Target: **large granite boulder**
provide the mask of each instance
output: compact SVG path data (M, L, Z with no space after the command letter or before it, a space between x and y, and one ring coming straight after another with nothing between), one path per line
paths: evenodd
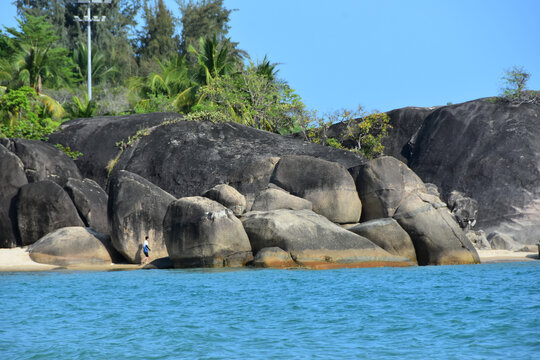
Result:
M251 208L252 211L267 211L281 209L300 210L304 209L308 210L312 210L313 206L311 202L303 198L292 195L288 192L282 189L272 187L260 192L257 196Z
M260 212L256 211L244 214L241 220L250 240L254 253L258 253L261 249L271 247L278 247L289 253L294 261L300 265L312 268L367 267L380 266L409 266L413 263L402 257L398 257L390 254L367 239L342 228L330 221L325 217L308 210L300 210L296 211L280 209L266 212Z
M540 240L540 147L540 106L527 103L515 104L487 99L482 99L439 108L427 117L417 135L408 166L424 180L438 185L445 199L452 190L462 191L478 202L478 214L477 227L488 233L495 231L509 235L522 244L532 244Z
M81 218L87 227L91 227L103 234L110 234L110 229L107 214L108 195L96 182L90 179L82 179L84 180L70 178L67 182L64 188L72 200Z
M181 115L174 113L153 113L151 114L141 114L118 116L105 116L76 119L65 122L60 126L60 131L49 135L48 142L54 144L58 143L84 153L75 162L84 178L94 179L102 188L106 188L108 174L107 165L116 158L120 150L119 143L128 143L130 138L135 137L138 131L153 127L165 121L180 119Z
M245 211L246 207L246 200L244 196L234 188L228 185L224 184L220 184L215 186L201 195L210 199L218 202L231 210L236 215L241 215Z
M466 237L455 219L450 213L445 204L438 197L427 193L425 186L419 177L403 163L391 157L380 157L361 166L350 169L355 179L359 194L365 209L363 219L368 220L375 218L393 217L412 239L419 265L467 264L480 262L474 247Z
M20 245L17 234L15 204L17 194L20 188L28 182L24 170L24 166L18 157L9 151L2 145L0 145L0 235L0 248L12 248Z
M50 180L63 187L69 178L82 179L81 175L73 160L69 157L60 149L50 144L41 141L22 139L13 139L8 142L7 148L17 155L24 165L26 176L29 183L45 180Z
M475 248L466 236L444 203L432 195L419 192L409 195L399 206L393 216L404 230L408 233L412 240L415 248L418 265L443 265L466 264L475 264L481 262Z
M46 235L28 248L30 258L36 262L61 266L74 265L110 264L119 260L119 255L112 246L110 241L110 237L99 233L93 229L84 227L64 227L56 230Z
M43 236L59 228L73 226L84 226L71 199L61 186L52 181L46 180L27 184L21 187L18 196L16 205L17 223L22 245L24 246L33 244Z
M218 184L228 184L236 188L243 194L248 195L232 183L238 184L238 171L257 161L289 154L306 155L340 163L346 168L360 164L365 161L350 152L322 146L252 128L236 123L214 123L207 121L180 121L165 124L154 128L146 135L142 136L123 152L114 168L127 170L145 178L176 197L196 196ZM243 179L251 179L251 174L244 174ZM266 189L268 184L261 188Z
M417 263L416 253L413 242L407 232L401 228L397 221L391 218L383 218L365 222L346 229L358 235L365 237L391 254L407 258L411 260L412 262Z
M252 251L248 237L239 219L234 216L233 212L217 202L204 197L197 196L195 197L187 197L176 200L169 205L164 221L165 240L171 261L176 268L199 267L231 267L242 266L253 259Z
M393 216L395 212L405 198L418 191L426 192L425 186L421 179L402 162L392 157L387 156L383 156L356 167L349 169L349 171L353 177L363 206L362 221L365 221Z
M271 182L275 184L294 195L304 198L312 203L313 211L326 217L330 220L337 223L354 223L359 221L362 209L362 205L359 198L354 181L346 169L340 164L308 156L283 156L275 167Z
M163 220L169 204L175 200L173 196L138 175L125 171L118 171L112 174L109 185L109 193L108 212L111 223L111 236L113 245L130 263L141 263L142 245L147 235L152 258L159 258L168 256L163 233Z

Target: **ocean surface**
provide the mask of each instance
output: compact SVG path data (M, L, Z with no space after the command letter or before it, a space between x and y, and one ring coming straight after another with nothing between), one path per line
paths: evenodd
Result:
M524 262L440 267L348 269L315 271L301 270L151 270L100 272L72 272L0 273L0 299L2 319L0 323L0 353L3 359L464 359L540 359L540 262Z

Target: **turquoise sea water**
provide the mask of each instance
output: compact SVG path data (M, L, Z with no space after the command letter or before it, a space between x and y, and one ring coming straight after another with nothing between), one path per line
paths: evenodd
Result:
M460 266L326 270L322 271L286 270L151 270L145 271L6 273L0 274L2 318L0 328L0 354L5 359L351 359L537 359L540 353L540 262Z

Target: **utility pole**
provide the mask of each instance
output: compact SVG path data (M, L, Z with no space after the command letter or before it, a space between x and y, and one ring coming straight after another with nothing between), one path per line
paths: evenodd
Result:
M87 63L88 67L87 72L88 96L88 101L92 100L92 80L91 49L91 22L102 22L106 20L106 16L100 16L102 17L94 16L92 19L91 12L91 4L103 3L108 4L112 2L112 0L77 0L77 3L82 4L88 4L87 13L88 14L81 19L78 15L74 17L75 21L80 22L87 22L87 34L88 38L87 43Z

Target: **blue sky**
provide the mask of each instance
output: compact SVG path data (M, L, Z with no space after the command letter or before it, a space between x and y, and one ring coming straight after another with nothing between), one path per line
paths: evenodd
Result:
M505 70L515 65L522 66L532 75L528 88L540 90L540 0L374 0L370 1L354 0L264 0L225 0L225 7L238 10L231 15L229 36L256 60L268 55L271 61L279 64L279 75L295 89L309 108L323 113L343 108L355 108L360 104L367 110L385 111L406 106L431 106L455 103L498 94L502 83L500 79ZM14 26L15 8L3 0L0 24ZM166 4L178 15L178 8L175 0L166 0Z

